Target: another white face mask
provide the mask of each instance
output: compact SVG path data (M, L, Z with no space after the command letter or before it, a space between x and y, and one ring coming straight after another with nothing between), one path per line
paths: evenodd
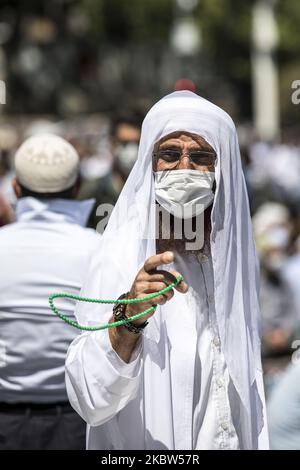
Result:
M279 226L273 226L268 229L265 234L265 237L269 246L280 249L285 250L287 247L289 242L290 234L288 228Z
M138 147L139 149L138 143L133 142L129 142L127 143L118 145L115 151L116 156L118 160L118 163L122 171L123 171L127 174L129 174L134 164L137 159L138 153Z
M185 219L189 219L202 213L212 202L214 198L214 194L212 188L215 177L215 172L206 172L198 170L186 170L167 170L154 172L155 182L155 193L157 202L167 211L178 218Z

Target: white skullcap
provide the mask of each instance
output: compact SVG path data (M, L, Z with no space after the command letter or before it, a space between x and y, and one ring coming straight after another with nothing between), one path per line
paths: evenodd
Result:
M79 157L74 147L62 138L52 134L44 134L31 137L22 144L15 156L15 162L16 176L19 183L29 190L39 193L54 193L66 190L73 186L77 179L79 166Z

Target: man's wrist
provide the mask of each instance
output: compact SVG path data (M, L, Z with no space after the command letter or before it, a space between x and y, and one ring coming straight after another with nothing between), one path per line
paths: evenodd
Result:
M143 335L141 334L134 334L127 330L123 325L118 327L110 327L108 331L111 344L113 349L124 362L129 363L132 354L140 340ZM115 321L113 316L108 323L112 323Z
M116 302L116 303L113 309L113 317L115 322L129 319L129 318L135 314L130 314L127 309L128 305L129 304L123 304ZM138 322L132 321L128 321L122 325L126 330L133 334L137 334L139 335L147 325L149 321L142 321ZM117 299L119 300L128 299L129 292L125 294L123 294Z

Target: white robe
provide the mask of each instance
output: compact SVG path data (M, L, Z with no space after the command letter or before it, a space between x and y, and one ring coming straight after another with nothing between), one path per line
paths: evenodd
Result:
M213 284L211 259L207 258L200 262L194 260L174 267L180 270L190 287L186 295L176 293L169 306L175 310L172 314L157 313L161 321L159 328L163 329L165 335L159 339L152 318L129 363L125 364L112 349L107 331L84 334L73 343L68 353L66 381L70 400L76 410L88 424L87 449L123 450L128 449L172 449L196 450L238 449L244 447L240 414L240 401L232 383L221 351L213 299Z

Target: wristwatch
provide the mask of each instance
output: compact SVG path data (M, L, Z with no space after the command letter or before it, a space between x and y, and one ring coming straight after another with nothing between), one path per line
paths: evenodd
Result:
M116 303L113 308L113 316L115 321L125 320L129 318L125 315L126 308L126 304L124 304ZM136 334L141 333L146 326L148 325L148 321L146 321L140 325L135 325L131 322L126 323L125 322L123 326L129 331ZM128 294L127 292L126 294L123 294L117 299L120 300L127 298Z

